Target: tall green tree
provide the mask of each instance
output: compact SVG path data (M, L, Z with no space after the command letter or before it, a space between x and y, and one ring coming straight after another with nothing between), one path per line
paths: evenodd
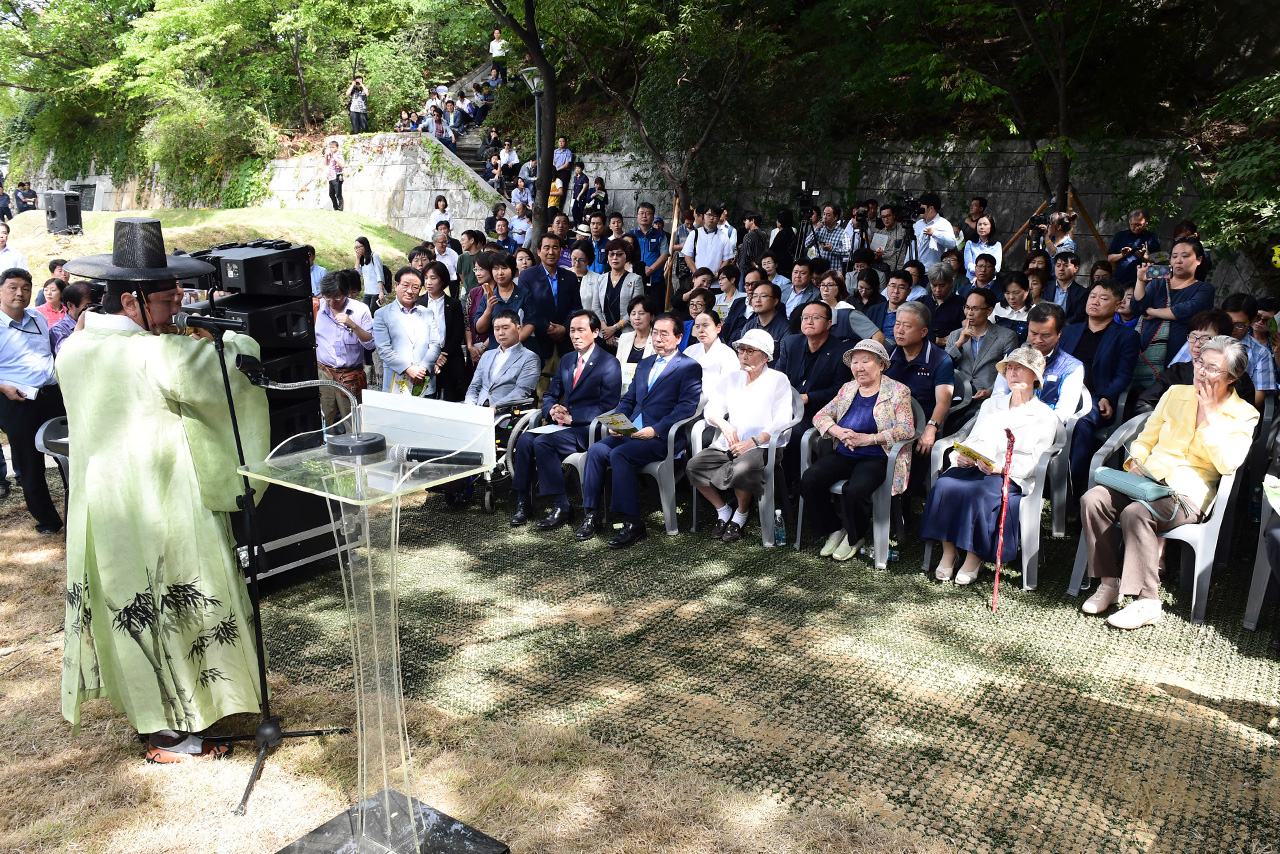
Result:
M788 17L791 7L785 2L766 7L751 3L720 3L709 0L663 0L653 3L614 3L568 0L559 7L558 24L550 34L563 43L577 68L624 113L631 123L636 136L684 210L690 202L690 172L700 154L705 152L733 108L751 110L750 99L744 96L744 84L755 83L754 75L771 66L785 44L772 25Z

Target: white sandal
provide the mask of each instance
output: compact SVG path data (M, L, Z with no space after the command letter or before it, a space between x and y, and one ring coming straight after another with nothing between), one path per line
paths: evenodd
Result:
M944 567L940 564L935 571L935 576L939 581L946 582L951 581L955 571L954 567Z
M976 580L981 571L982 566L980 563L975 569L972 574L965 572L963 568L956 573L954 581L957 585L966 586Z

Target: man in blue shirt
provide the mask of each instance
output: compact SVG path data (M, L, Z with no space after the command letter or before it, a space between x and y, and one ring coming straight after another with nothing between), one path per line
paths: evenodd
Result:
M1129 229L1117 233L1109 244L1107 259L1113 266L1114 271L1113 278L1122 285L1136 283L1138 264L1150 254L1160 250L1160 242L1158 236L1147 232L1148 216L1143 208L1135 208L1128 216Z
M651 299L660 292L662 296L660 302L665 303L665 280L663 274L670 252L669 237L654 225L656 211L653 204L646 201L638 206L636 219L637 227L631 232L638 241L641 262L644 266L642 277L647 284L646 293Z
M886 300L866 308L866 314L877 326L884 336L885 341L891 345L894 339L894 332L897 312L900 306L909 300L909 296L913 286L912 274L905 270L898 270L889 274L885 294Z
M591 272L603 273L608 270L605 248L610 238L606 226L605 214L598 212L594 212L588 218L590 239L595 255L595 260L587 267Z
M24 478L22 486L27 509L36 521L36 531L42 535L52 535L61 530L63 522L50 496L45 476L45 457L35 447L35 435L46 420L66 414L54 370L54 358L47 321L38 311L28 308L32 292L32 281L29 271L12 267L0 274L0 419L9 441L15 468Z
M908 386L913 397L927 415L927 424L915 447L910 490L917 494L928 481L929 457L939 431L949 412L954 391L954 371L952 361L945 351L929 340L932 320L929 310L919 302L907 302L898 308L889 367L884 374Z
M327 269L321 266L316 263L316 255L314 247L308 245L304 247L307 255L310 273L312 295L317 298L320 294L320 283L327 271Z
M567 146L567 139L562 136L557 139L557 147L553 153L553 163L556 174L566 191L572 186L571 173L574 158L573 153Z

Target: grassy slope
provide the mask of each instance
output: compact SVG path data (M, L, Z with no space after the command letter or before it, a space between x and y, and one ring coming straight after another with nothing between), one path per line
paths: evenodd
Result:
M349 213L320 210L289 210L251 208L232 210L172 210L89 213L83 215L84 234L77 236L54 236L46 232L44 211L27 212L12 220L10 242L23 253L38 288L47 276L47 262L53 258L73 259L86 255L110 252L115 219L122 216L151 216L162 220L167 250L179 248L189 252L225 242L269 238L285 239L315 246L319 264L329 269L353 266L353 240L360 235L367 236L373 249L393 271L407 262L407 252L419 243L418 239L364 217Z

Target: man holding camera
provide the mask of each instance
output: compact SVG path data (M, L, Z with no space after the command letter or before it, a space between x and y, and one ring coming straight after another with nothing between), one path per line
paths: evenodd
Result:
M369 132L367 109L368 90L364 85L362 75L356 74L345 93L349 103L349 113L353 134Z
M922 195L918 201L921 211L921 216L914 224L914 229L916 248L916 259L928 270L935 264L939 263L943 252L956 247L958 243L953 226L940 213L941 198L935 193L929 192Z
M1138 265L1145 261L1149 253L1160 251L1160 242L1157 235L1147 232L1148 216L1143 208L1135 208L1128 215L1129 228L1119 232L1114 236L1108 248L1107 260L1114 266L1114 280L1123 285L1136 283Z

